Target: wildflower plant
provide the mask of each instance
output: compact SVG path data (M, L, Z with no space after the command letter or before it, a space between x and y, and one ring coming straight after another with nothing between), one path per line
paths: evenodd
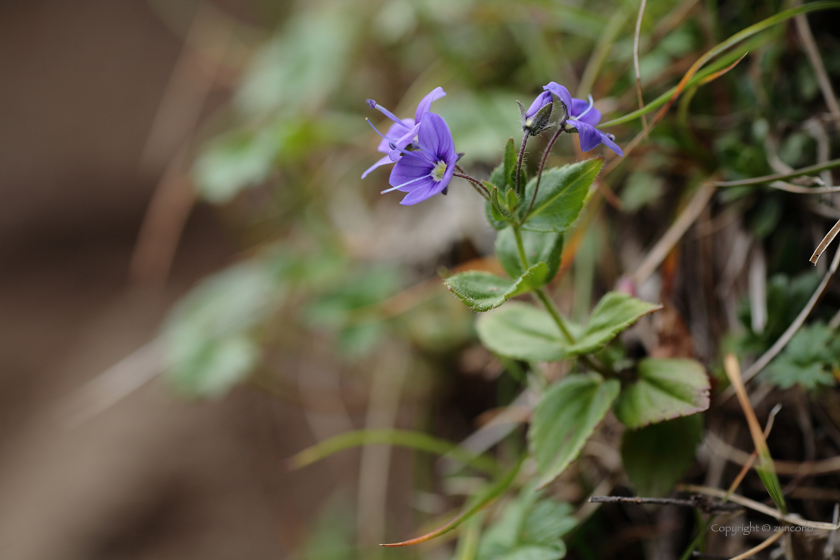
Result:
M428 110L431 102L444 94L438 87L421 102L416 119L401 121L372 101L370 105L394 121L378 147L395 164L385 193L396 190L408 193L400 204L414 204L446 192L455 177L471 185L484 200L487 219L497 233L495 253L507 277L474 269L445 278L445 286L471 310L481 313L476 328L482 344L500 358L525 363L530 374L529 386L539 395L528 432L529 452L523 460L531 459L531 491L547 486L564 472L610 410L632 431L702 411L709 407L709 382L704 367L694 360L645 358L637 361L613 359L607 349L616 337L640 319L662 308L659 304L640 300L622 291L609 291L598 301L585 324L576 324L564 316L547 291L560 268L565 238L581 215L604 159L592 158L559 167L546 167L549 154L562 133L578 135L584 153L602 145L621 157L622 151L612 136L596 128L602 117L592 100L574 99L564 86L551 81L526 109L519 103L523 138L518 151L512 137L503 148L503 159L486 180L474 177L460 167L449 127L441 116ZM534 177L526 181L523 162L530 138L552 130ZM545 382L540 364L565 360L574 364L570 373L557 381ZM674 425L679 436L695 443L702 425L695 422ZM539 549L540 558L561 558L565 551L529 542ZM498 483L504 488L515 480L522 461ZM684 464L660 485L667 491L681 474ZM511 300L528 295L533 302ZM493 499L493 491L477 501ZM385 165L385 157L373 166Z

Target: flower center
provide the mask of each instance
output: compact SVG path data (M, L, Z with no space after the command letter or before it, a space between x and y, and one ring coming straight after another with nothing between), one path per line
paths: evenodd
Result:
M447 166L446 162L441 160L436 163L433 168L430 175L435 182L440 182L442 179L446 170Z

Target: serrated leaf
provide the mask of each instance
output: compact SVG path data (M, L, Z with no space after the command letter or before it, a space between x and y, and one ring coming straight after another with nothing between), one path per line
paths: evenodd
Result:
M603 162L601 159L592 159L547 170L543 174L536 200L523 226L525 230L564 233L577 219L589 192L589 188L600 170ZM524 200L530 201L536 186L536 176L526 184ZM519 215L522 220L530 202L520 205Z
M500 306L508 299L529 292L541 286L540 282L547 274L547 269L545 263L538 263L530 268L520 277L514 281L502 278L491 273L480 271L471 271L455 275L447 279L444 283L448 289L452 292L473 311L483 312Z
M547 266L546 278L540 279L541 284L548 284L556 274L560 264L563 246L563 235L558 233L547 233L523 231L521 233L528 265L532 266L539 262L545 262ZM497 257L505 270L512 278L518 277L523 273L523 269L516 245L515 235L512 227L503 230L498 234L495 245Z
M503 308L481 317L476 323L479 339L491 351L503 356L528 361L555 361L566 357L565 348L566 344L562 334L548 313L531 305L512 302Z
M615 414L620 421L630 428L636 428L706 410L709 405L709 380L702 365L694 360L686 359L645 359L640 361L637 368L638 378L635 382L624 388L615 406Z
M530 449L536 459L539 476L539 486L543 487L559 476L578 455L584 444L608 411L620 390L620 383L614 379L605 381L601 376L594 374L582 375L573 373L552 386L543 394L536 408L528 435Z
M622 438L621 453L626 473L638 496L660 497L669 495L676 484L693 461L696 449L701 439L703 428L703 415L696 414L651 425L635 430L626 430Z
M576 338L577 342L567 348L567 354L572 355L578 355L594 352L605 346L609 342L618 334L630 326L643 316L661 309L661 305L649 303L620 292L609 292L601 299L592 312L582 335Z

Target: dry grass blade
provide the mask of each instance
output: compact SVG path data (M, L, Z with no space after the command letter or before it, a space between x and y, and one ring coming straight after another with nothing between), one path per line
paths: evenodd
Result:
M715 187L708 183L702 185L694 195L677 219L649 252L642 263L631 276L636 287L644 283L661 264L676 244L700 215L712 197L715 191Z
M730 486L727 491L728 495L734 493L742 481L746 474L753 466L757 457L757 454L754 450L747 462L743 464L743 467ZM765 439L768 437L772 429L776 416L781 409L781 404L777 404L770 412L763 434Z
M824 99L833 119L840 122L840 104L839 104L822 60L816 43L805 15L801 15L794 18L798 34L815 74Z
M744 560L753 556L766 548L778 540L784 535L785 531L779 531L758 545L741 554L731 558L730 560Z
M634 48L633 57L636 85L637 96L640 110L644 107L640 75L639 50L640 37L641 27L647 0L642 0L640 6L636 22L634 40ZM643 130L647 130L647 122L646 117L642 115L642 120ZM647 133L644 137L647 138Z
M677 490L685 492L701 494L728 500L778 520L786 522L795 525L820 530L832 531L840 529L840 524L810 521L802 519L794 515L787 514L783 514L779 511L755 501L736 494L731 495L727 499L726 491L715 488L697 485L685 484L677 485Z
M774 460L775 469L778 474L789 476L810 476L840 472L840 456L826 459L811 461L798 462ZM708 432L705 442L714 453L722 456L729 461L743 466L749 464L753 458L751 454L727 444L712 432Z
M816 265L819 259L840 231L840 220L838 220L821 241L808 261Z
M748 396L741 375L740 368L737 358L732 352L724 357L724 368L744 413L760 462L759 466L756 470L774 502L783 513L787 513L786 506L781 487L776 474L773 462L766 440Z

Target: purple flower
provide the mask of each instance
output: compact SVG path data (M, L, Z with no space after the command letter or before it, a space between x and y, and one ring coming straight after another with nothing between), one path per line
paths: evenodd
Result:
M370 107L378 110L394 122L390 127L377 148L378 151L387 155L379 160L362 174L362 178L366 177L369 173L380 166L395 162L400 159L403 151L416 140L423 115L429 112L432 102L447 95L441 87L437 87L422 99L417 108L414 118L399 119L386 109L371 99L367 100ZM393 149L390 144L395 145Z
M381 192L385 193L397 190L408 193L401 201L401 205L412 205L427 199L444 191L452 179L459 156L455 151L451 132L443 118L434 113L425 112L420 120L418 137L419 151L399 150L403 156L396 163L388 181L393 187Z
M548 125L553 106L553 100L552 93L548 91L544 91L535 99L526 111L520 102L519 104L521 115L522 125L522 129L528 131L530 135L536 135L543 131Z
M555 82L551 82L543 88L557 97L566 106L567 116L566 123L577 130L582 151L586 152L593 149L602 143L619 156L623 156L622 150L614 141L612 136L599 130L595 126L600 122L601 114L593 105L591 97L588 101L571 97L567 89Z

